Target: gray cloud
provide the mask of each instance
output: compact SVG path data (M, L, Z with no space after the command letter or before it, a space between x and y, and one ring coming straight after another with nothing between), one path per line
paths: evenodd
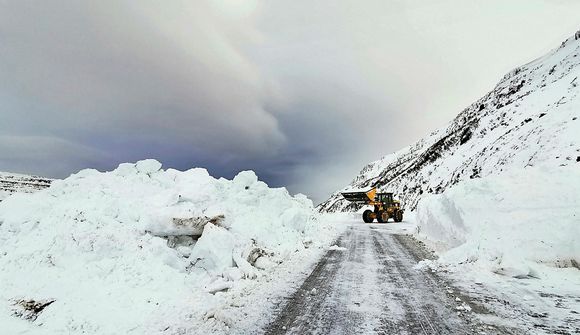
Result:
M321 0L311 1L206 0L202 1L105 0L99 1L46 0L41 3L30 1L0 1L0 170L34 173L62 177L83 167L110 169L120 162L156 157L168 166L184 169L194 166L206 166L214 175L230 177L241 169L255 169L263 179L275 186L287 185L292 192L304 192L319 200L343 184L365 163L406 145L449 120L462 108L490 88L504 72L550 49L577 28L578 1L513 0L509 5L499 0L481 1L443 0L438 2Z
M202 2L191 5L184 0L170 4L151 1L101 1L92 3L71 1L48 1L41 4L30 2L13 2L2 6L0 22L2 41L0 48L0 75L5 78L0 85L0 90L4 95L21 97L13 106L4 106L2 113L9 119L1 124L5 131L44 132L96 146L116 139L122 144L181 143L216 151L229 150L242 154L271 153L285 140L275 118L262 107L275 98L270 85L256 66L249 62L235 45L249 39L254 32L250 24L242 22L220 22L214 9Z
M54 137L36 136L13 136L5 135L0 137L0 166L9 166L13 167L14 171L27 171L30 173L44 175L58 175L65 171L72 172L90 166L98 166L100 163L111 159L106 153L87 146ZM50 162L49 166L45 162Z

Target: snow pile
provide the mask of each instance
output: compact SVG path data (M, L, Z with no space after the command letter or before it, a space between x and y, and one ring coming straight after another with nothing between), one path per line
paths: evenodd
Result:
M191 318L200 305L211 305L212 294L233 287L237 281L261 276L264 268L269 268L308 248L325 248L333 230L315 220L312 202L302 195L291 197L284 188L271 189L250 171L241 172L232 180L212 178L205 169L194 169L182 172L171 169L164 171L158 161L148 160L132 164L122 164L114 171L103 173L93 170L84 170L66 179L53 182L51 188L31 194L15 194L0 203L0 322L9 333L40 328L47 333L125 333L136 329L136 333L146 333L175 332L167 323ZM40 314L26 320L15 316L29 314L24 306L36 306L51 302Z
M450 265L469 264L500 274L519 278L540 276L536 270L539 264L558 267L577 267L580 262L580 245L577 240L580 235L580 193L577 188L580 183L580 169L573 167L531 167L520 170L460 183L441 194L428 196L418 204L417 213L418 234L422 238L445 245L449 250L442 253L438 263Z

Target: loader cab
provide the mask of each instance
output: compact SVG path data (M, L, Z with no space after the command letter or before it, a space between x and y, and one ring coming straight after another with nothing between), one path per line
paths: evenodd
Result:
M377 193L375 197L375 201L382 203L383 205L388 207L392 205L393 205L393 193Z

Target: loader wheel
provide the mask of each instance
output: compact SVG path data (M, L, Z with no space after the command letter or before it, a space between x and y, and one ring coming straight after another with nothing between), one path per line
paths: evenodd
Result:
M377 214L377 221L380 223L385 223L387 222L389 217L387 212L383 210L380 210Z
M370 210L365 210L363 213L363 221L366 223L371 223L373 222L373 218L371 218L371 214L374 213Z
M397 211L395 214L395 218L394 216L395 222L401 222L403 219L403 212L401 211Z

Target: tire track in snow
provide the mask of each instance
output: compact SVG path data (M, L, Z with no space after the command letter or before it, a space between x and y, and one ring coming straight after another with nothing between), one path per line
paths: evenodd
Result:
M373 251L371 238L367 228L361 233L360 228L365 226L351 226L345 234L336 243L348 249L343 251L329 250L310 275L296 292L292 295L284 306L276 320L266 328L265 334L351 334L372 332L379 324L379 316L383 312L382 303L382 296L373 291L378 285L380 265L377 261ZM312 289L317 290L313 295Z
M285 334L471 334L480 333L479 324L458 316L455 308L457 304L446 294L445 283L439 281L436 276L428 272L414 269L420 253L412 247L408 236L390 234L388 226L382 225L353 224L336 243L347 250L329 250L300 287L279 309L277 318L262 331L266 334L280 335Z
M373 243L378 255L382 255L383 267L382 272L386 282L393 284L384 293L389 297L393 297L399 301L405 313L405 319L403 324L399 324L399 330L408 334L471 334L471 330L465 325L464 321L457 316L444 291L430 274L412 268L417 262L401 244L395 236L376 228L372 230ZM389 315L383 315L381 320L383 324L390 324Z

